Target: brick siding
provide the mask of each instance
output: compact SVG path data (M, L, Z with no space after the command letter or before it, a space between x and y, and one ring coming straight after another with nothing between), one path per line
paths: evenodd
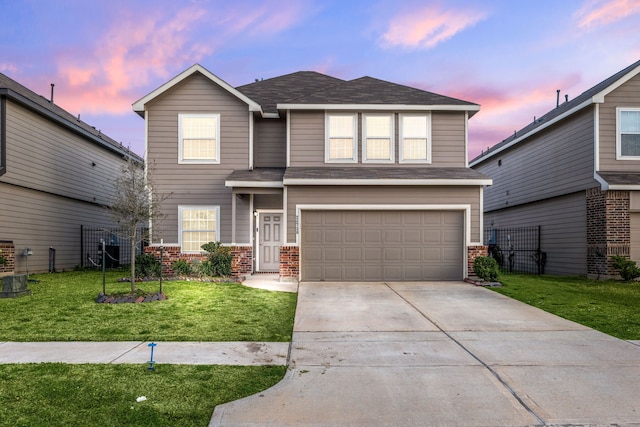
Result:
M279 272L281 278L293 278L298 279L300 271L300 267L299 246L280 246L280 253Z
M232 278L237 281L253 271L253 254L252 247L248 246L231 247L232 259ZM171 266L176 261L181 259L187 261L192 264L195 261L203 262L207 258L205 254L200 254L182 253L179 245L163 245L162 262L163 274L171 275L174 273ZM156 258L160 258L160 244L153 244L145 247L145 253L153 254Z
M467 270L467 277L476 277L474 270L474 262L477 257L484 256L488 256L488 246L483 245L481 246L469 246L467 249L468 256L467 257L468 261Z
M15 259L16 261L15 252L15 248L13 242L0 242L0 250L2 251L1 255L7 259L7 265L0 265L0 273L13 273L15 269Z
M630 191L603 191L598 188L593 188L586 191L587 213L587 272L589 276L604 279L618 275L618 273L612 266L611 256L618 255L629 257L630 251Z

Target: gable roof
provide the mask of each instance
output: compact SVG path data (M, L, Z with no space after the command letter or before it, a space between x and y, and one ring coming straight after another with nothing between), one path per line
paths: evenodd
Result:
M333 86L344 82L344 80L312 71L301 71L260 81L237 87L237 90L259 103L262 107L264 113L268 113L278 114L277 105L289 99L295 98Z
M416 107L427 109L450 110L460 110L471 111L473 115L481 107L477 104L445 96L415 88L366 76L360 78L344 82L288 100L279 105L280 108L287 109L309 108L318 107L329 109L333 107L340 109L350 106L362 108L379 109L392 107L396 109L416 109ZM407 108L397 108L403 106Z
M120 155L133 158L140 162L142 158L117 142L94 127L86 123L57 105L49 100L31 90L5 75L0 72L0 95L6 96L16 102L55 122L73 132L80 135L98 145Z
M145 96L134 102L132 106L134 111L144 118L145 106L148 102L167 91L179 83L196 73L200 73L210 80L218 85L248 105L250 111L261 111L260 105L215 75L199 64L195 64L184 71Z
M510 136L478 156L469 163L471 167L486 160L512 146L524 140L534 134L595 103L604 103L604 97L640 73L640 60L639 60L589 89L570 101L563 103Z
M301 71L259 81L234 88L199 64L195 64L153 91L132 104L134 111L144 118L145 104L195 73L200 73L246 103L251 111L261 112L263 117L278 117L278 109L359 109L380 110L384 109L405 110L442 110L469 111L471 116L481 108L477 104L390 82L369 77L363 77L348 81L313 71Z

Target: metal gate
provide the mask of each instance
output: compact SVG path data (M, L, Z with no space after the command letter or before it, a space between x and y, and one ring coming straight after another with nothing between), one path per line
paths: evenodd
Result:
M132 260L130 239L124 238L127 234L123 228L108 228L94 227L81 225L81 255L80 265L85 268L102 268L102 258L100 253L102 249L102 242L105 242L106 259L105 264L105 268L117 268L123 265L130 264ZM148 228L140 227L137 235L142 237L137 244L135 250L135 255L143 253L144 249L147 245Z
M546 252L541 251L540 242L541 226L533 226L529 227L516 227L486 228L484 234L484 241L489 250L489 255L495 259L503 271L512 272L538 274L544 274L544 269L546 262Z

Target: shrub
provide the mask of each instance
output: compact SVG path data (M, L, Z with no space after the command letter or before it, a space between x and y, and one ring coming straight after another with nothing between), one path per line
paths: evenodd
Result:
M135 272L136 278L151 277L159 277L161 273L161 265L158 259L154 255L150 254L141 254L135 256Z
M623 256L616 255L611 257L613 262L612 266L620 271L620 276L626 281L630 281L640 277L640 268L637 268L636 261L630 260Z
M231 268L232 258L231 249L228 247L222 246L220 242L210 242L202 245L201 247L207 254L207 260L203 261L199 266L200 274L207 276L220 277L227 277L231 276Z
M6 256L2 255L2 251L0 248L0 266L3 266L8 264L8 260Z
M494 258L490 257L480 256L475 259L474 264L474 271L477 276L481 279L487 281L496 281L498 278L498 263Z
M173 270L175 274L182 276L188 276L193 274L193 268L190 263L186 260L182 259L178 259L172 263L172 270Z

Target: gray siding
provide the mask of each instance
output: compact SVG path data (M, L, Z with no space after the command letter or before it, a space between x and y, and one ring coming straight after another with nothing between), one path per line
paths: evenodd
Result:
M541 226L541 250L547 253L547 261L544 273L563 275L581 275L587 273L586 208L586 196L584 191L515 207L485 213L484 219L485 227L489 228ZM502 249L506 257L506 247Z
M18 254L26 247L32 248L33 254L29 259L29 272L47 272L49 267L49 247L56 249L56 267L58 271L71 269L80 264L82 258L80 236L80 225L104 227L113 226L105 206L112 202L114 193L113 180L119 173L124 161L121 157L99 146L7 99L6 149L7 173L0 177L0 239L13 241ZM16 261L16 272L24 272L26 267L25 257L18 255Z
M21 256L22 250L28 247L32 249L33 254L29 259L29 273L48 272L49 262L49 247L56 249L56 271L71 270L82 262L80 225L100 227L114 226L110 221L107 209L96 205L0 182L0 240L12 240L16 249L16 273L24 273L26 268L25 257Z
M282 194L274 195L276 194L254 194L254 209L283 209L283 199Z
M254 126L254 167L286 167L286 119L256 119Z
M486 188L484 201L485 211L489 211L571 193L596 186L597 182L593 178L594 153L593 144L593 109L589 108L578 113L569 120L541 132L510 149L498 154L473 168L493 178L493 185Z
M460 112L432 112L431 116L432 126L432 164L399 164L399 133L398 114L395 114L395 163L362 163L362 114L359 114L358 133L358 163L325 163L325 111L292 111L290 127L290 158L292 167L311 167L326 166L355 167L423 167L427 166L440 167L465 167L465 119L465 114Z
M633 107L640 108L640 75L637 75L605 97L605 103L600 105L600 125L599 129L600 141L600 171L615 171L638 172L640 169L640 160L616 160L616 107Z
M421 204L428 205L467 204L471 206L471 242L481 242L480 225L481 210L480 201L480 187L436 187L414 186L409 187L381 186L371 186L355 187L351 186L337 187L313 186L289 186L287 192L287 243L296 243L296 205L301 204L357 204L378 205Z
M119 173L122 162L121 158L91 142L86 141L79 136L15 103L7 100L7 173L0 178L1 181L54 194L100 204L109 204L113 199L113 179Z
M156 98L147 105L148 135L148 159L156 165L156 181L159 191L173 194L165 203L162 210L166 217L153 231L153 242L163 238L165 242L178 243L178 205L209 205L220 206L221 219L220 226L220 241L231 244L231 209L232 191L224 186L225 179L235 169L249 169L249 114L247 105L200 74L196 73L166 92ZM178 164L178 113L216 113L220 113L220 164ZM249 242L248 218L249 210L247 198L237 201L238 225L236 240L241 243Z

